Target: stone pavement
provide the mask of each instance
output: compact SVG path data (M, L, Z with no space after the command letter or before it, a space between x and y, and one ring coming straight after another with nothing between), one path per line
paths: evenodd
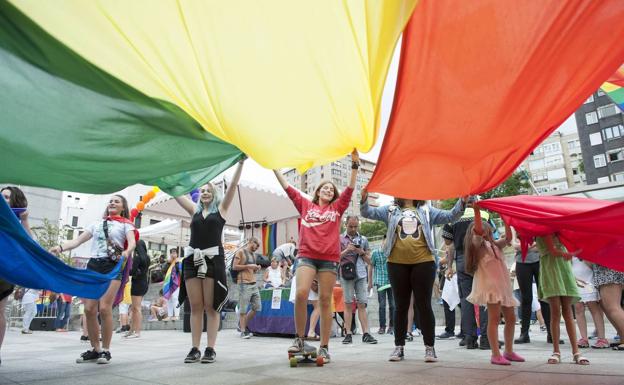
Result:
M145 331L141 339L122 341L117 333L114 337L112 348L112 361L108 365L76 364L75 359L89 346L79 342L79 333L37 332L31 335L22 335L15 329L7 333L2 351L2 363L0 367L0 384L66 385L77 384L84 385L101 384L114 385L137 384L348 384L475 384L586 385L601 384L624 385L624 352L585 349L584 353L592 361L590 366L571 365L571 352L569 344L562 346L562 365L547 365L546 360L550 352L543 333L532 333L532 344L519 345L517 350L528 362L505 367L489 365L489 351L468 350L458 347L458 340L436 341L436 349L440 359L438 363L427 364L423 362L424 350L421 337L406 345L406 361L395 363L388 362L387 358L393 347L392 336L380 336L378 345L361 344L361 336L355 336L353 346L342 345L339 338L331 339L330 346L333 362L322 368L314 366L289 368L286 350L292 339L268 337L254 337L249 340L241 340L236 332L230 329L220 332L217 347L217 362L212 364L186 364L182 362L190 347L190 335L175 330ZM613 329L608 329L608 336L613 336ZM439 326L436 333L443 332Z

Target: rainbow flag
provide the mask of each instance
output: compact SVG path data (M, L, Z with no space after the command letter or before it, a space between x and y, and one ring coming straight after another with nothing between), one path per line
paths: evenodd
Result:
M277 224L273 223L262 227L262 239L263 255L270 255L277 246L276 243Z
M624 63L606 82L602 84L601 88L619 107L624 112Z
M171 296L180 285L180 279L179 272L181 268L181 262L177 262L171 264L168 269L163 282L163 297L168 300L169 300ZM173 268L178 264L178 269Z

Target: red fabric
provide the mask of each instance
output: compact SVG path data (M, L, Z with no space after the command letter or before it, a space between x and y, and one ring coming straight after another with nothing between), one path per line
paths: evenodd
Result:
M543 1L513 1L491 0L467 1L445 0L422 0L415 9L403 35L402 52L392 114L376 169L368 190L405 198L420 199L443 199L487 191L503 182L538 144L542 141L579 107L624 61L624 0L586 1L555 0Z
M525 244L537 236L543 236L555 233L570 252L580 251L579 258L600 264L619 271L624 271L624 202L614 202L582 198L559 197L549 196L515 196L510 197L490 199L478 202L479 207L499 213L504 221L516 230Z
M106 217L107 220L116 221L132 225L134 229L133 230L135 238L135 245L139 240L139 233L135 226L133 222L126 218L121 216L110 216L110 215ZM128 244L127 243L127 239L124 243L124 249L127 249Z
M313 203L305 197L297 190L290 185L286 190L286 192L301 215L301 224L299 228L299 247L298 256L321 260L339 262L340 250L339 234L340 228L341 218L344 212L348 207L353 193L353 189L348 187L343 191L338 199L328 206L322 207Z

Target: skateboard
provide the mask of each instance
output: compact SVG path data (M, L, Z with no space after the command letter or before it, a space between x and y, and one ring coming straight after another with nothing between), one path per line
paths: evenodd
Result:
M297 367L299 363L306 364L316 364L316 366L322 367L324 363L323 357L317 356L316 351L308 353L288 353L290 367Z

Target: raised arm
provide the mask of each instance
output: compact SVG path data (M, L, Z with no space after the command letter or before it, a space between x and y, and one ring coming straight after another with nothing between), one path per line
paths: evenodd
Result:
M355 148L351 154L352 162L352 168L350 181L349 186L353 189L355 188L357 179L358 169L360 165L360 160L359 155L356 149Z
M20 214L20 220L23 227L32 239L33 238L33 234L30 227L28 217L28 211L26 210Z
M195 206L193 202L186 196L179 196L174 198L176 201L189 215L193 216L193 215L195 211Z
M51 253L57 255L65 251L71 250L76 248L87 241L92 238L92 234L88 231L84 231L79 237L69 241L63 242L57 246L52 247L49 251Z
M361 190L360 213L361 216L369 219L378 220L388 224L388 212L389 206L387 205L379 207L373 207L369 206L368 201L368 193L366 187Z
M241 175L244 162L246 158L239 160L233 177L228 188L220 205L219 210L222 216L226 216L225 215L230 206L236 192Z
M283 176L281 172L279 170L273 169L273 171L278 181L284 190L285 190L288 188L289 184Z

